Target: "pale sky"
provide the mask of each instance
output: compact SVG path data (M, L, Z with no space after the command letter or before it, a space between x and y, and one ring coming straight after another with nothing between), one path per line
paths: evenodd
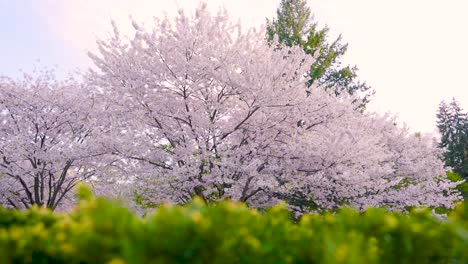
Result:
M468 111L468 84L466 80L468 67L468 0L396 0L390 1L368 0L308 0L316 19L321 25L328 24L332 36L342 35L349 48L344 60L345 64L355 64L360 68L359 77L377 90L369 109L381 112L390 111L399 115L401 122L407 123L414 131L435 132L435 116L438 103L442 100L458 99L464 109ZM150 24L152 16L161 16L165 10L171 17L180 6L190 13L198 4L198 0L0 0L0 75L17 76L20 68L30 72L35 66L57 66L63 71L77 68L85 69L91 65L84 52L94 49L96 36L105 36L110 30L110 20L114 19L126 33L130 30L129 14L136 20ZM245 27L257 26L274 16L280 0L206 0L210 9L214 10L223 5L235 20L240 19Z

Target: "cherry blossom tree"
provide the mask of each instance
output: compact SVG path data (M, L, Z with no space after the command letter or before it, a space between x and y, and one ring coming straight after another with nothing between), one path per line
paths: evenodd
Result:
M290 202L296 211L305 212L312 209L316 210L333 209L343 206L350 206L361 210L371 206L377 207L382 206L395 210L403 210L413 206L424 206L452 208L453 202L460 199L459 193L454 189L457 184L440 175L445 175L443 165L438 157L440 153L436 146L433 138L429 135L420 135L410 134L407 128L402 128L395 125L395 118L388 115L381 116L373 113L363 114L349 111L332 120L326 120L327 124L318 126L313 131L298 134L297 149L301 149L302 164L300 170L306 174L296 174L276 195Z
M452 207L459 195L453 188L457 185L442 177L444 169L430 138L410 135L406 129L397 127L391 117L355 111L352 101L356 99L348 95L336 97L316 88L308 95L305 77L312 59L299 48L289 47L274 50L266 43L264 30L249 29L243 32L239 25L231 22L225 10L212 16L202 4L190 18L181 11L175 20L156 19L152 30L134 22L135 34L132 38L122 37L115 23L111 39L98 41L99 53L89 54L96 67L90 70L88 82L96 87L96 98L105 103L105 116L99 121L106 139L106 148L120 158L120 167L130 175L137 191L146 195L152 204L169 200L183 204L197 194L207 201L227 198L245 202L256 207L266 206L285 199L295 211L331 209L346 205L361 209L370 206L386 206L400 210L415 205Z
M94 103L91 97L87 97L84 88L75 81L69 80L60 82L55 80L52 72L46 71L37 76L27 75L21 80L15 80L3 77L0 82L0 202L6 206L17 208L28 208L34 205L45 206L54 210L70 198L68 194L79 181L90 178L95 172L93 166L94 158L102 154L90 139L93 135L93 124L90 113Z

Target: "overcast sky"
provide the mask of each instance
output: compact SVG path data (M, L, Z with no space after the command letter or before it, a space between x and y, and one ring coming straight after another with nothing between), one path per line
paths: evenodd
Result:
M456 97L468 111L468 66L468 0L399 0L387 1L365 0L308 0L309 4L318 22L322 25L326 24L330 27L332 36L342 35L349 48L344 60L346 64L355 64L360 68L359 76L377 91L369 108L374 111L398 113L401 121L407 123L414 131L435 132L435 114L439 101ZM57 65L64 72L78 67L84 69L90 64L85 52L94 48L96 36L106 36L110 29L110 20L114 18L126 33L130 29L129 14L136 20L150 24L152 16L162 16L165 10L171 17L179 7L191 13L198 4L198 0L0 0L0 75L18 76L20 69L31 71L34 67L51 66ZM265 22L265 17L272 18L279 4L280 0L207 0L209 8L215 10L220 6L225 6L235 20L240 19L245 27L256 26Z

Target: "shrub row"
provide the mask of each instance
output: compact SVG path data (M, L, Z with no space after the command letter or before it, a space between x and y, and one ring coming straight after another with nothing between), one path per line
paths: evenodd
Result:
M140 218L116 203L92 197L82 188L80 204L69 214L54 214L43 208L35 208L25 211L13 211L0 208L0 263L207 263L423 263L468 263L468 207L462 204L445 220L435 219L426 208L414 210L408 215L389 213L382 209L370 209L362 214L345 208L335 214L305 215L296 223L292 221L290 216L283 206L277 206L262 214L241 204L232 202L223 202L213 206L205 206L201 200L195 200L187 206L162 205L152 214L144 218Z

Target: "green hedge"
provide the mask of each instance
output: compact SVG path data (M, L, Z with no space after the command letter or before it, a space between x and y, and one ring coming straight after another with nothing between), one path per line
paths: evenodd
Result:
M199 199L186 206L161 206L153 214L141 219L122 206L102 199L95 199L81 190L83 198L75 210L68 214L54 214L42 208L34 208L23 212L0 209L0 263L167 263L412 263L468 263L468 207L460 204L447 220L438 220L432 217L429 211L420 209L413 211L409 216L395 213L388 213L381 209L371 209L362 214L346 209L334 214L306 215L297 223L293 223L289 214L282 206L275 207L265 213L260 213L239 203L223 202L215 206L206 206Z

